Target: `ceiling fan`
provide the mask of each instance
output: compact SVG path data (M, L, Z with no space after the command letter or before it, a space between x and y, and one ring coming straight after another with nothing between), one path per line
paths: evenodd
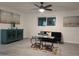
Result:
M52 11L52 9L48 8L53 6L51 4L44 6L44 2L40 2L40 5L34 4L37 8L38 7L40 12L44 12L45 10L50 11Z

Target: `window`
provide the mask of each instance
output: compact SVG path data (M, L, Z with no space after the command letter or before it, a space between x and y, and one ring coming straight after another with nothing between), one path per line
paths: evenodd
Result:
M39 17L38 20L38 26L55 26L56 21L56 17Z
M38 20L38 26L46 26L46 17L39 17Z
M48 17L47 20L47 26L55 26L56 17Z

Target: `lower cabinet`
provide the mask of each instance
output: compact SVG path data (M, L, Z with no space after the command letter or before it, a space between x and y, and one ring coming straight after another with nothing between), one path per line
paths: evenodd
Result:
M6 44L20 40L24 39L23 38L23 29L1 29L0 32L0 43L2 44Z

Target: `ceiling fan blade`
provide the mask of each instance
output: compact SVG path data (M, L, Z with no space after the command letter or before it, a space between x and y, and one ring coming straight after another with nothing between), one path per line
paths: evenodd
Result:
M46 9L44 10L52 11L52 9Z
M40 8L44 8L43 7L44 2L40 2L41 6L40 4Z
M33 4L37 7L40 8L40 6L36 4Z
M42 6L44 2L40 2L40 3Z
M46 8L51 7L53 5L48 5L43 8Z

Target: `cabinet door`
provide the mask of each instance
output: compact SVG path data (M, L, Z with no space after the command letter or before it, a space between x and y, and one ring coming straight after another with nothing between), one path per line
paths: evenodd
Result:
M17 39L20 39L18 40L23 39L23 31L24 30L20 29L18 30L17 31Z
M6 44L7 42L7 37L6 34L7 36L7 31L5 30L1 30L1 42L2 44Z
M17 24L21 23L20 22L20 15L17 14L13 14L13 22Z
M3 23L10 23L12 19L12 13L5 11L1 11L1 18L0 22Z
M16 40L16 30L8 30L7 35L7 42L11 42Z

